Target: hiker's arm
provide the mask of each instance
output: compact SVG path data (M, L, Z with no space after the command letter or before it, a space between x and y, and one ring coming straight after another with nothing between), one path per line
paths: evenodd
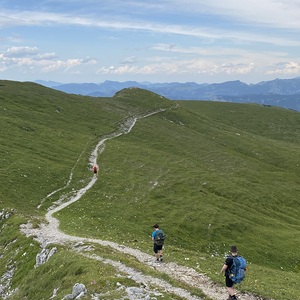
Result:
M225 272L228 267L226 264L224 264L220 272L223 273Z
M155 239L155 232L153 232L152 235L152 241L156 240Z

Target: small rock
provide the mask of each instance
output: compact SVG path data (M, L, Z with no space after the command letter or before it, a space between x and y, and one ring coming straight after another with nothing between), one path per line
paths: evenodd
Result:
M87 290L84 284L78 283L77 283L73 286L72 293L73 294L69 294L65 296L64 296L63 300L72 299L79 299L85 295L87 291Z

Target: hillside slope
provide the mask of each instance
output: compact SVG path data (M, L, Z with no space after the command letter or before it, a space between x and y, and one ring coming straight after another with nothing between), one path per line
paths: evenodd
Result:
M12 260L16 269L10 285L25 295L30 281L39 279L43 267L50 287L40 290L40 299L45 298L61 282L61 295L75 279L90 282L93 272L97 273L97 266L82 267L91 263L68 258L69 272L59 272L60 261L68 255L68 249L63 246L50 262L35 271L33 267L39 246L18 232L18 225L31 219L35 227L39 225L47 208L59 199L66 199L89 181L92 175L89 156L99 139L115 131L124 120L134 116L142 116L160 109L167 109L147 118L139 119L130 133L108 141L98 161L100 167L99 180L81 199L66 209L57 213L62 228L67 234L108 240L132 247L151 254L151 245L149 237L153 223L159 222L167 234L166 259L191 267L206 273L215 281L221 284L224 280L217 274L230 244L236 243L250 264L248 279L240 288L274 299L300 299L296 291L299 278L300 257L297 251L299 243L299 182L300 146L299 140L300 114L292 111L255 105L207 102L170 101L153 93L137 89L124 89L111 98L92 98L69 95L33 84L0 81L1 127L0 143L1 163L1 204L5 211L14 213L8 219L2 218L1 252L3 256L0 274L7 272ZM114 272L110 269L96 278L104 284L94 289L107 290L116 282ZM46 268L51 268L56 275L51 277ZM289 286L282 281L283 277L289 278ZM110 255L108 250L100 249L103 255ZM19 255L13 252L19 248ZM57 190L52 196L46 196Z

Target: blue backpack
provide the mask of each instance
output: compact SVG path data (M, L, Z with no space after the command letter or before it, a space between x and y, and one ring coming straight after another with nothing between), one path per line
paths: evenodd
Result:
M238 283L242 282L245 277L246 265L246 260L241 256L233 256L233 263L230 269L229 276L229 277L234 283Z
M161 230L157 230L154 238L156 244L159 245L163 245L166 237L164 232Z

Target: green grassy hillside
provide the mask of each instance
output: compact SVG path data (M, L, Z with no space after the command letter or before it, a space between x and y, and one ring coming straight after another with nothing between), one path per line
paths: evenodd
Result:
M223 283L223 277L218 274L230 244L236 244L249 263L247 280L241 285L241 289L278 300L300 299L298 288L300 264L299 244L300 240L299 201L300 182L300 113L277 108L255 105L194 101L171 101L149 92L137 89L122 90L112 98L93 98L69 95L30 83L0 81L0 149L1 159L0 172L1 178L0 205L7 210L14 209L14 217L2 221L2 230L0 252L5 253L0 273L4 273L5 266L13 256L12 251L21 245L28 250L28 260L14 258L18 267L12 284L26 290L28 281L39 278L38 271L33 271L34 258L39 246L29 247L30 240L18 233L18 225L30 218L39 222L37 218L43 216L47 207L61 195L84 186L90 178L91 172L88 166L89 155L101 137L115 130L124 118L134 115L142 115L160 108L173 108L147 118L139 119L130 133L106 142L105 150L99 158L100 178L82 199L56 214L64 231L71 234L110 240L136 248L151 254L152 250L149 236L152 230L151 225L158 222L167 234L166 259L194 267L207 274L216 282ZM67 188L47 199L41 209L36 208L48 194L64 186L69 179L70 172L74 172L72 180ZM107 275L107 283L114 280L109 269ZM56 280L65 278L66 274L56 275Z

